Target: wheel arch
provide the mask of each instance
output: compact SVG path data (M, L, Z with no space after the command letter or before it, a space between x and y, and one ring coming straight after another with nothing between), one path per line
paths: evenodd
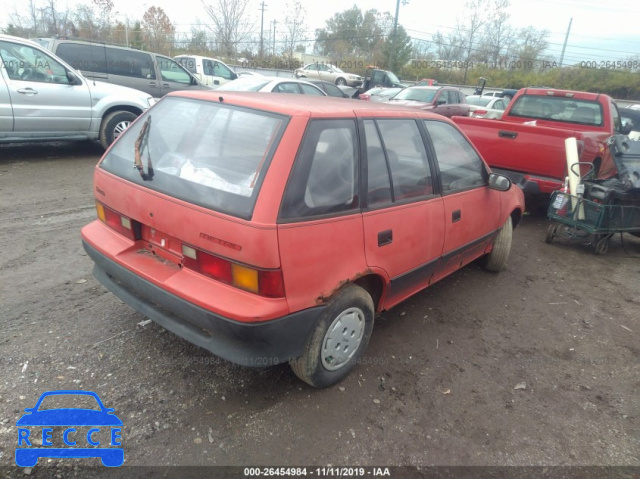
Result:
M127 111L139 117L143 112L140 108L130 105L114 105L104 111L101 118L103 119L112 113L118 111Z
M374 304L374 310L377 312L381 311L382 305L382 300L386 287L386 282L382 276L374 273L370 273L359 277L353 280L352 283L364 289L371 297Z

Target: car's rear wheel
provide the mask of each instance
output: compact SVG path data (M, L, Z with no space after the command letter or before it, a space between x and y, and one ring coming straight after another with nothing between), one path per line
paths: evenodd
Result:
M126 129L135 120L136 115L128 111L116 111L111 113L104 118L103 119L100 130L100 142L104 149L108 148Z
M503 269L508 259L511 247L513 229L511 216L509 216L499 232L494 242L493 250L482 258L482 266L485 270L493 272L498 272Z
M335 80L336 85L347 85L347 83L345 79L341 77L340 77Z
M291 369L300 379L314 387L321 388L327 387L337 383L346 377L355 366L365 350L372 332L374 320L374 304L370 295L362 288L353 284L347 284L330 300L326 308L319 318L305 345L303 356L290 361Z

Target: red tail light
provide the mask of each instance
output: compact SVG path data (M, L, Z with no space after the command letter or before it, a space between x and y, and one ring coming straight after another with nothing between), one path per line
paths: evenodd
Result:
M360 100L368 100L366 101L370 100L370 95L368 94L360 94L359 97Z
M122 215L98 202L96 202L96 206L98 218L104 223L111 228L126 237L134 241L140 238L140 224L137 222L123 215Z
M242 265L183 244L182 250L183 254L182 266L222 282L265 297L278 298L285 296L283 275L281 270L262 270Z
M481 117L485 116L488 112L487 110L479 109L478 109L473 112L473 114L474 116Z

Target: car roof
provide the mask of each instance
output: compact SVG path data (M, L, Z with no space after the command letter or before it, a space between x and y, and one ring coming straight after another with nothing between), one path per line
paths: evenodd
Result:
M185 91L170 92L167 97L178 97L217 102L223 102L239 106L263 110L290 116L305 116L331 118L351 118L355 116L424 118L448 120L443 116L397 105L392 105L333 97L306 95L302 99L300 94L243 92L214 90L210 91Z

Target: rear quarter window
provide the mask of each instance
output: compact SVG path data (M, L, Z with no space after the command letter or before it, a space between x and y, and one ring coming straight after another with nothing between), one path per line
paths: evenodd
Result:
M61 43L57 49L56 54L77 70L105 74L107 71L106 59L104 46L83 44L67 43Z
M146 53L123 49L106 47L107 74L132 77L136 78L155 79L156 77L154 65L151 55Z

